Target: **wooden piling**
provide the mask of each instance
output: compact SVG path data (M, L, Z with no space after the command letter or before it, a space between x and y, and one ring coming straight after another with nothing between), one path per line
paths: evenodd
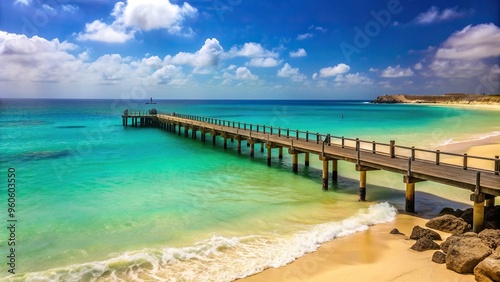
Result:
M270 146L268 146L267 149L267 162L268 166L271 166L271 159L272 153L271 149L272 150Z
M411 183L409 182L407 183L406 184L406 194L405 211L410 213L414 213L415 211L415 183Z
M329 163L328 159L323 159L323 163L322 178L322 188L324 191L328 190L328 183Z
M298 173L298 154L294 153L296 154L292 154L292 169L293 173Z
M227 138L224 138L223 146L226 151L227 148Z
M237 153L240 154L241 154L242 149L241 144L241 139L239 138L237 138Z
M473 232L478 233L483 230L484 226L484 206L485 196L481 191L481 179L480 181L481 173L477 170L476 177L476 187L473 194L471 194L471 199L474 203L473 206Z
M337 159L333 159L332 162L332 182L336 182L338 178L338 161Z
M485 206L488 207L494 207L495 205L495 196L493 195L485 195Z
M253 158L254 158L254 154L255 154L254 152L255 148L255 144L252 142L248 143L250 144L250 157Z
M366 201L366 171L362 170L358 172L360 172L359 195L359 201Z
M212 137L213 145L214 147L216 144L216 137L215 133Z
M283 159L283 147L279 147L279 159Z
M309 153L305 153L305 165L306 167L310 166L310 155Z
M260 148L262 154L264 151L264 143L261 143L261 150Z

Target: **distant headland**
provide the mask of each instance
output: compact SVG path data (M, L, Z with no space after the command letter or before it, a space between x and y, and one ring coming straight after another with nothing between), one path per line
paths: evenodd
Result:
M408 95L404 94L388 95L380 96L371 102L374 103L402 103L425 104L445 104L468 105L500 105L500 94L489 95L481 94L448 93L443 95Z

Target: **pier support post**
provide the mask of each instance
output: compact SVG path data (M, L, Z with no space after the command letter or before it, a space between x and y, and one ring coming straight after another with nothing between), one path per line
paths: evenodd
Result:
M309 153L305 153L305 165L307 168L310 164L310 155Z
M360 176L359 195L359 201L366 201L366 172L368 171L381 170L379 169L373 168L365 166L360 165L356 165L356 170L360 172Z
M192 131L192 139L197 139L197 133L195 132L197 132L195 128L193 128Z
M283 147L279 147L279 159L283 159Z
M268 146L267 149L267 165L270 166L271 166L271 160L272 150L270 146Z
M212 137L213 145L214 147L216 144L216 137L215 133Z
M495 205L495 196L493 195L485 195L485 206L488 207L494 207Z
M474 202L473 207L473 232L478 233L483 230L484 226L484 203L485 199L484 194L479 193L481 194L471 194L471 200Z
M224 142L223 144L225 151L227 148L227 138L224 138Z
M328 159L323 159L323 163L322 178L322 188L324 191L328 190L328 183L329 163Z
M360 175L359 192L359 201L366 201L366 171L362 171L364 170L360 171Z
M250 157L253 158L254 158L254 156L255 144L252 142L247 143L250 144Z
M403 182L406 183L406 194L405 207L405 211L409 213L415 213L415 183L422 182L426 180L418 179L404 174L403 178Z
M332 159L332 182L336 182L338 178L338 160L336 159Z
M242 151L241 144L241 138L237 138L237 153L240 154L241 154L241 149Z
M262 154L264 151L264 143L261 143L261 150L260 148Z
M188 134L189 128L186 126L185 125L184 132L185 137L188 137Z
M294 153L296 154L292 154L292 169L293 173L298 173L298 154Z

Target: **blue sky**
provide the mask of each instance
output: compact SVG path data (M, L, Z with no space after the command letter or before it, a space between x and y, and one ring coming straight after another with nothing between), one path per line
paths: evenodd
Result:
M219 99L370 99L383 94L407 93L412 94L441 94L451 92L482 93L500 93L500 49L499 0L461 1L418 1L414 0L352 1L191 0L184 1L164 0L14 0L0 2L0 97L132 98Z

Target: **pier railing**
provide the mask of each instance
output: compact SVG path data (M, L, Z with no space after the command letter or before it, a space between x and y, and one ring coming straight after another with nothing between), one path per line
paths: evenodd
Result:
M372 141L362 140L358 138L349 138L342 136L337 136L330 134L323 134L316 132L303 131L299 130L248 123L184 114L170 113L172 114L165 114L185 119L243 130L287 138L308 142L323 143L327 146L338 145L342 147L354 148L358 151L368 152L390 156L392 158L407 158L413 161L417 160L435 164L456 167L460 167L464 170L473 169L488 173L500 174L500 159L498 155L493 158L446 152L438 150L423 149L412 147L396 145L395 141L391 140L389 144ZM461 165L457 165L448 161L453 158L461 158ZM481 163L483 168L469 164L473 161ZM136 112L139 114L150 116L149 112ZM129 112L129 116L134 114Z

